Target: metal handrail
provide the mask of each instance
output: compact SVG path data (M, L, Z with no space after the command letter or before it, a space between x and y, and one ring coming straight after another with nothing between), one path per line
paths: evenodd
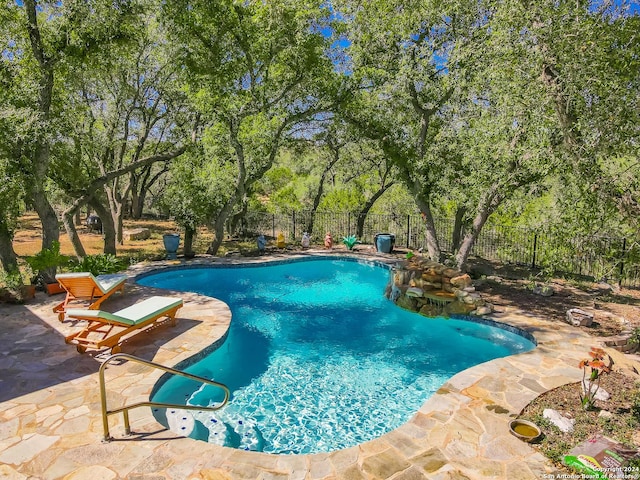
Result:
M185 410L214 411L223 407L228 401L230 394L228 387L221 383L168 367L127 354L123 353L117 353L107 358L100 367L99 374L102 415L104 433L103 442L108 442L113 439L110 435L108 421L108 416L122 412L125 425L125 432L127 436L131 434L128 411L133 408L149 406L153 406L161 408L177 408ZM217 387L221 388L224 392L225 396L223 401L215 406L208 406L186 405L155 402L147 401L125 406L109 411L107 408L105 377L104 372L107 366L112 360L121 358L159 369L172 374L181 376Z

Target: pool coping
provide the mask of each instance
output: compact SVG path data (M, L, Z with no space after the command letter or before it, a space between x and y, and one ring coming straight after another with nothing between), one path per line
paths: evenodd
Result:
M536 396L555 387L580 380L582 373L577 364L598 341L566 324L547 321L511 307L491 316L494 321L506 320L511 325L535 336L538 346L531 351L486 362L459 373L446 382L407 423L377 439L336 452L305 455L276 455L236 450L176 436L161 427L147 408L130 412L134 438L122 438L122 418L111 416L110 425L116 440L108 444L100 444L102 433L95 372L66 380L54 362L47 370L48 374L62 377L58 383L0 403L0 420L9 423L0 428L0 474L10 474L17 478L84 478L89 468L103 472L103 478L134 478L152 473L159 478L467 478L541 478L556 471L549 461L529 445L509 434L508 423ZM126 344L124 351L170 366L178 365L224 335L231 319L229 308L218 300L200 295L177 293L185 298L185 306L179 313L179 333L161 327L145 341L136 340ZM159 375L128 363L108 368L113 377L109 399L114 402L133 402L147 399ZM54 301L39 297L38 302L25 307L49 328L62 335L79 326L59 322L49 307ZM54 356L86 368L99 363L104 356L79 356L71 345L48 345ZM126 272L132 280L148 271L211 263L208 258L188 261L167 261L136 265ZM127 293L105 303L111 309L147 296L158 290L136 284L127 286ZM267 260L287 260L292 254L277 254L266 257L213 259L214 264L263 263ZM366 261L374 260L389 264L397 263L399 258L378 254L337 252L329 255L351 256ZM20 320L18 310L15 323L26 331L34 327ZM309 251L303 255L328 255L327 251Z

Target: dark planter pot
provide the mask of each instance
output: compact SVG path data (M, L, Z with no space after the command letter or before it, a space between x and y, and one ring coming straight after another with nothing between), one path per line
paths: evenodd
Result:
M29 299L33 299L35 296L36 289L35 285L23 285L21 288L21 292L23 297L25 300Z
M163 240L164 246L167 252L167 259L177 259L177 251L179 246L180 240L180 234L163 234Z
M392 253L395 243L395 235L386 233L377 233L374 238L374 242L376 250L383 253Z

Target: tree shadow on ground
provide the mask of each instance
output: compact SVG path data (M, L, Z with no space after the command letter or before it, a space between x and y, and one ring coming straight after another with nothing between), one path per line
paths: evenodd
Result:
M43 318L47 314L48 303L52 303L44 294L40 293L27 305L14 305L2 304L0 311L0 403L11 400L83 377L97 373L102 362L110 352L106 349L79 354L74 345L67 345L64 340L65 333L75 326L72 322L66 320L59 331ZM165 343L197 325L199 321L181 318L179 314L176 326L160 325L148 333L133 337L123 343L123 352L132 354L148 360L153 359L159 348ZM120 303L135 303L136 298L123 295ZM111 311L120 307L115 304L109 306ZM55 319L56 315L52 311L48 320Z

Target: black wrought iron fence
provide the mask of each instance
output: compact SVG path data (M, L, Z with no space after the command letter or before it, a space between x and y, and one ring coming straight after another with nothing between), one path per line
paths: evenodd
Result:
M548 268L561 273L584 276L598 280L603 279L626 286L640 286L640 242L625 239L598 236L586 237L570 237L538 230L510 227L484 227L472 250L471 256L501 263L526 266L534 270ZM249 235L264 235L274 239L281 231L290 242L299 242L305 232L311 233L312 242L321 243L326 233L330 232L338 243L343 236L356 235L362 243L373 243L376 233L391 233L395 235L396 245L417 250L426 248L425 234L426 228L423 219L419 215L369 214L362 221L362 234L358 232L358 214L352 213L297 211L290 214L275 214L260 212L248 212L244 226ZM453 220L439 218L435 220L440 248L445 253L452 253Z

